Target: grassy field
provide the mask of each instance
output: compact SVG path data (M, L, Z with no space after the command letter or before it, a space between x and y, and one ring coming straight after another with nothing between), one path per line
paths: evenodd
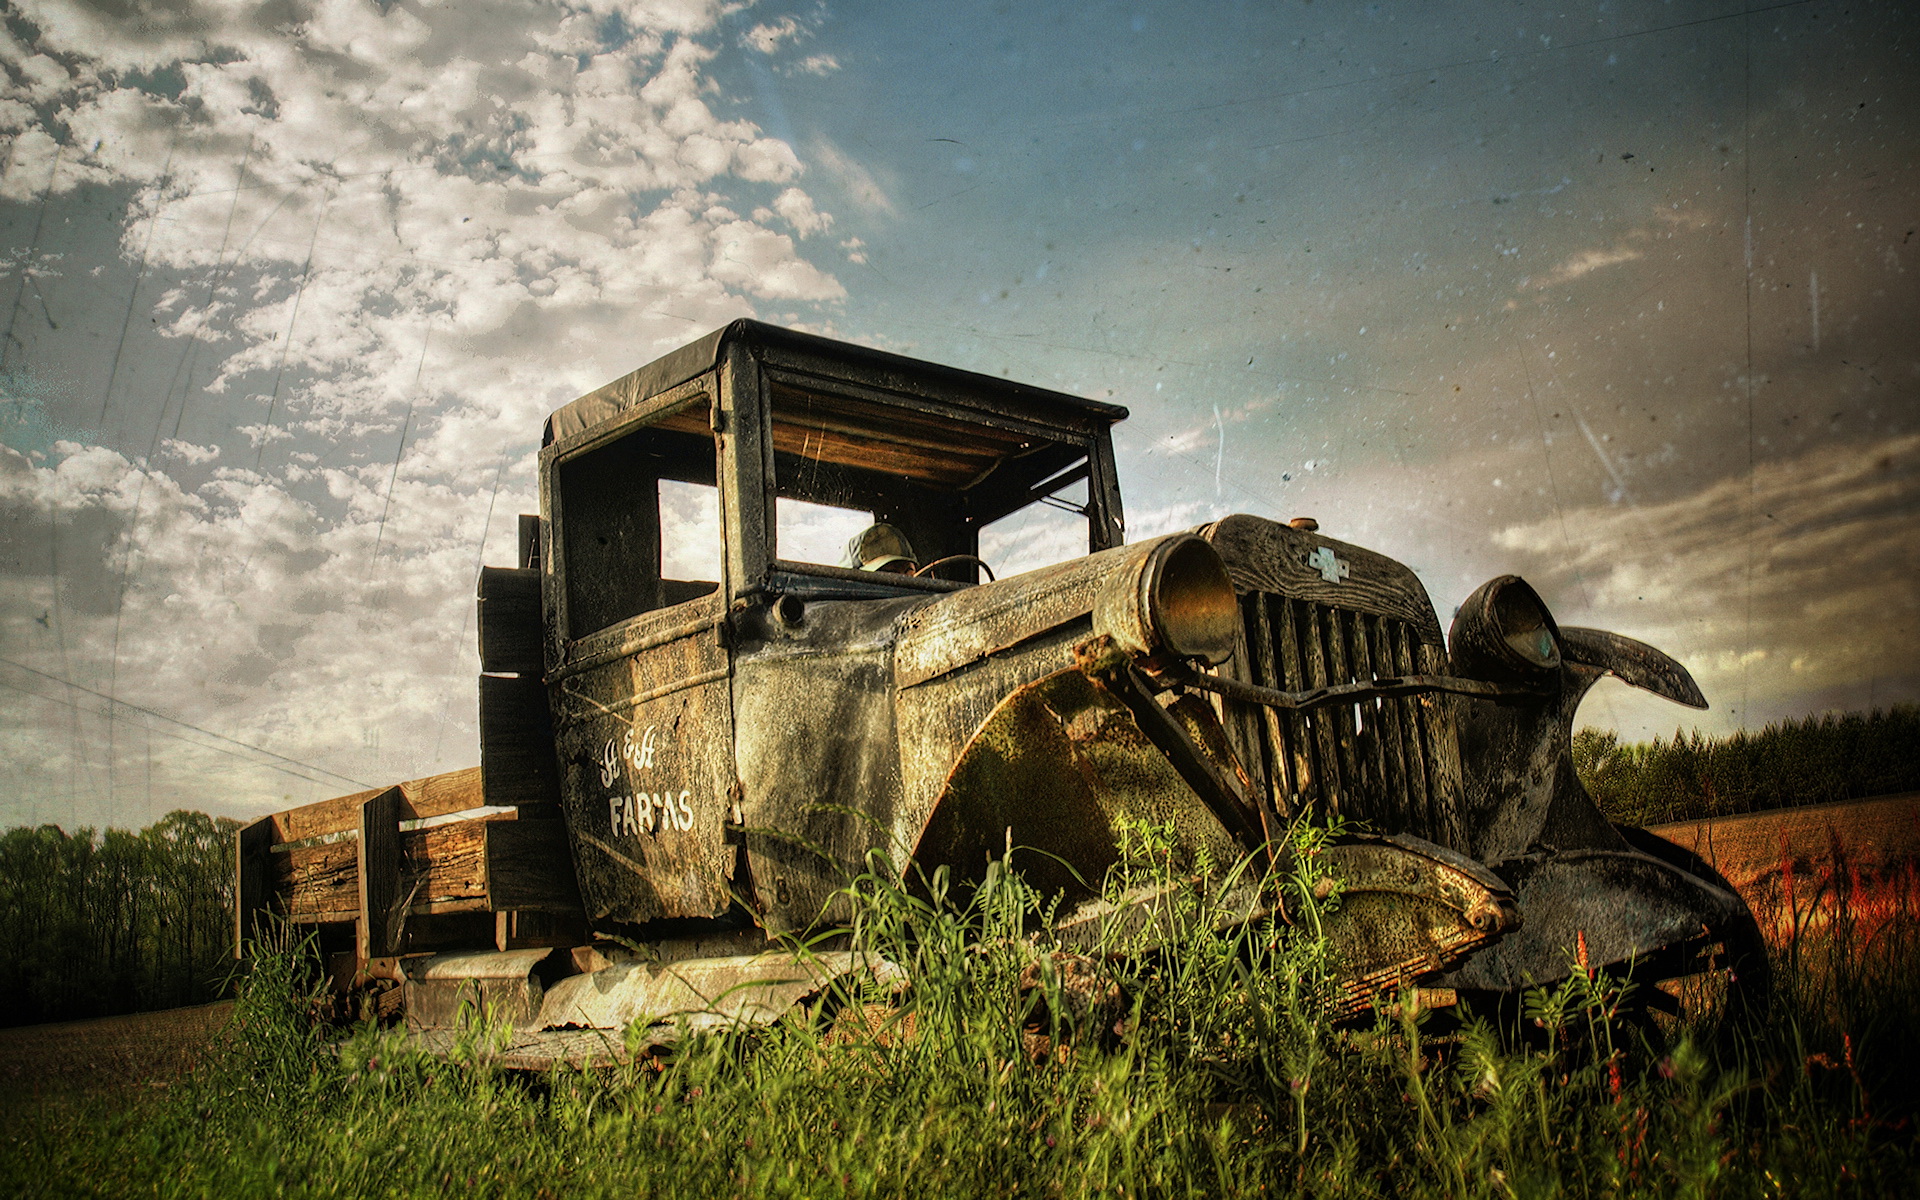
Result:
M1735 1025L1707 997L1680 1021L1636 1016L1635 996L1578 972L1558 992L1535 995L1513 1030L1479 1019L1445 1032L1446 1014L1399 1014L1359 1029L1335 1029L1322 1014L1328 971L1322 946L1303 934L1317 903L1305 877L1285 881L1297 926L1218 931L1210 894L1146 850L1116 884L1176 884L1173 950L1118 954L1097 968L1121 998L1118 1010L1091 1003L1047 953L1042 905L1014 876L998 875L966 900L926 904L873 877L858 882L860 939L909 971L911 990L851 992L769 1030L697 1039L671 1060L601 1073L519 1077L489 1064L497 1035L477 1021L449 1062L418 1056L396 1033L362 1026L335 1050L305 1021L301 959L284 947L256 960L221 1048L169 1089L58 1101L6 1100L0 1191L21 1195L932 1196L1840 1196L1913 1194L1920 1184L1914 1028L1920 1018L1920 938L1910 923L1883 928L1865 948L1795 921L1766 981L1771 1018Z

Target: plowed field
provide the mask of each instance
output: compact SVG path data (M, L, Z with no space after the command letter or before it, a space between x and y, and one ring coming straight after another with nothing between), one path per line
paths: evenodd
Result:
M80 1021L0 1029L0 1108L47 1099L70 1093L160 1087L201 1060L232 1011L231 1001L200 1006Z

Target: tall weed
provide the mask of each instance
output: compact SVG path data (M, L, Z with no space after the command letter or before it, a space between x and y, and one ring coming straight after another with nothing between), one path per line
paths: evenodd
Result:
M1896 1194L1914 1181L1914 1135L1861 1072L1817 1066L1831 1029L1786 1018L1761 1031L1685 1020L1659 1044L1643 1041L1621 983L1582 970L1525 1008L1526 1038L1478 1013L1453 1026L1408 1005L1356 1029L1325 1018L1328 965L1315 920L1340 898L1308 886L1320 830L1300 829L1275 879L1258 880L1255 864L1179 864L1161 831L1129 830L1125 864L1104 884L1105 913L1091 930L1062 922L1054 904L1002 867L971 888L940 875L905 889L883 861L850 885L855 942L876 966L769 1028L686 1037L673 1057L597 1072L558 1071L534 1079L499 1070L490 1053L502 1031L474 1012L455 1054L433 1059L397 1033L363 1025L343 1045L321 1043L303 1017L301 960L290 943L271 946L248 974L227 1059L131 1112L71 1114L8 1133L0 1186L29 1194L725 1196L1538 1196ZM1249 883L1278 890L1292 923L1246 912ZM1906 992L1885 994L1883 1018L1920 1016Z

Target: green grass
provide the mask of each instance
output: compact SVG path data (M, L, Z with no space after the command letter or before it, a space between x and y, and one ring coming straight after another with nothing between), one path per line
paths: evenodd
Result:
M1777 808L1856 799L1920 790L1920 706L1902 705L1885 710L1782 721L1757 732L1715 737L1677 731L1672 740L1622 745L1614 732L1585 728L1574 735L1573 756L1580 779L1612 822L1641 825L1706 818Z
M1881 936L1870 955L1802 952L1775 975L1775 1020L1751 1029L1726 1026L1712 1011L1648 1036L1615 984L1577 975L1559 992L1533 996L1520 1031L1473 1022L1446 1036L1424 1015L1338 1030L1323 1017L1328 965L1310 930L1317 906L1305 876L1282 881L1296 925L1222 926L1214 888L1188 877L1149 836L1111 886L1172 886L1159 917L1172 948L1143 953L1122 921L1107 928L1105 970L1123 998L1118 1012L1076 1008L1051 966L1024 995L1019 980L1046 956L1046 905L1011 874L995 872L981 889L918 900L876 873L854 882L861 942L909 970L909 991L855 990L833 998L842 1009L885 1004L877 1037L818 1008L767 1030L695 1039L663 1066L525 1078L489 1064L497 1032L475 1022L449 1062L419 1056L394 1032L361 1026L334 1052L306 1022L302 960L285 945L255 959L225 1051L175 1088L141 1101L53 1108L9 1118L0 1153L0 1191L37 1194L268 1196L1393 1196L1795 1196L1911 1194L1920 1183L1911 1105L1897 1078L1913 1076L1918 948L1910 928ZM1050 1039L1035 1061L1033 1031Z

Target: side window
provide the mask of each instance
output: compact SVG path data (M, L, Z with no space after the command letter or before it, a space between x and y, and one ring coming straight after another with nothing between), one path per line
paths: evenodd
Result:
M662 478L658 484L658 493L662 541L661 570L666 580L715 582L720 578L724 553L719 520L718 489L714 486Z
M568 636L578 638L652 610L716 591L721 559L714 444L704 398L615 440L560 463L557 478L560 539L563 544Z
M832 565L841 564L849 542L875 521L872 511L781 497L776 501L776 556L794 561Z
M1036 501L982 527L979 533L979 554L1000 578L1082 557L1088 553L1087 480L1080 477Z

